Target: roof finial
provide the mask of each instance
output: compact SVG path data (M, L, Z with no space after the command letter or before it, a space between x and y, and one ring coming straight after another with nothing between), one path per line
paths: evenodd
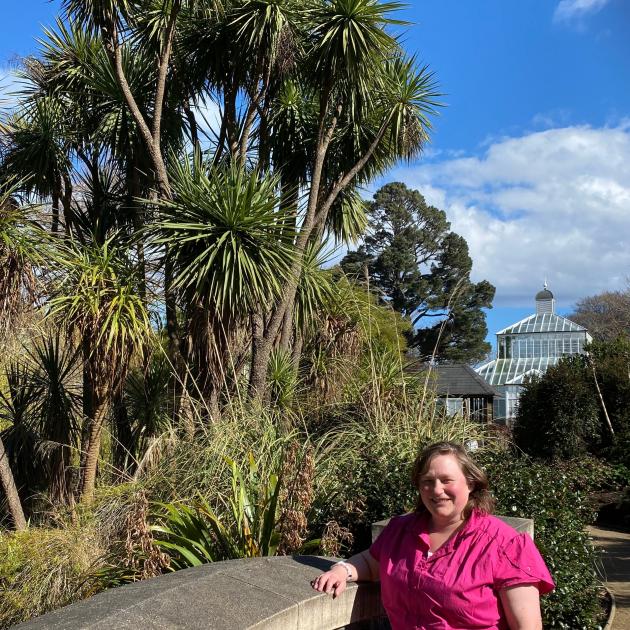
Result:
M544 283L544 289L547 289L548 287L547 279L545 276Z

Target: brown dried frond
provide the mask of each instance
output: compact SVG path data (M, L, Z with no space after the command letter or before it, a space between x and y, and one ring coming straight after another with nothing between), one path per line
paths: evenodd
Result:
M313 500L314 460L311 447L306 448L303 453L300 444L294 439L287 449L284 460L281 478L284 482L280 495L280 501L282 508L280 524L281 541L278 548L278 554L285 555L296 552L304 542L308 526L306 515L311 506Z
M323 555L335 557L339 557L343 548L347 548L353 543L354 539L353 535L350 530L342 526L336 521L332 520L327 523L321 538L320 548Z
M358 325L345 317L339 316L328 315L323 323L321 331L321 339L325 348L332 357L336 357L353 358L358 356L361 346Z
M162 574L169 565L170 559L168 555L160 551L155 542L148 523L149 504L144 491L139 491L135 497L124 523L124 530L126 534L125 547L125 556L123 560L123 565L133 570L139 580L150 578Z
M317 391L323 401L332 402L341 394L347 381L348 370L344 369L349 363L353 363L359 356L361 348L361 338L358 325L343 315L338 316L329 314L320 320L318 331L310 342L311 358L310 371L307 378L307 382L311 391Z
M275 70L277 75L282 76L293 70L296 64L297 56L297 42L292 28L287 24L282 30L279 37L275 53Z

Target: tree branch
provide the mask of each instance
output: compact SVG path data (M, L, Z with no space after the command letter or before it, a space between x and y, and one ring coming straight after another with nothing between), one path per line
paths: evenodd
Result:
M261 86L254 97L250 99L250 103L244 120L243 128L240 140L239 157L241 164L244 164L246 156L247 148L249 137L259 104L266 93L269 86L271 69L271 65L269 65Z
M154 146L159 149L161 141L161 125L167 75L177 17L181 6L181 0L174 0L166 31L164 34L163 47L158 66L158 74L155 95L154 109L153 132L152 136Z
M122 62L122 53L116 29L109 33L104 29L104 37L108 51L114 62L116 77L128 107L139 129L156 172L161 193L166 198L170 198L171 193L166 170L159 146L155 146L151 131L133 95L125 74Z
M346 174L341 174L337 180L326 200L317 212L318 215L323 215L317 219L325 222L329 210L339 194L365 166L373 154L383 137L391 120L393 114L393 110L385 119L381 125L372 143L364 154Z

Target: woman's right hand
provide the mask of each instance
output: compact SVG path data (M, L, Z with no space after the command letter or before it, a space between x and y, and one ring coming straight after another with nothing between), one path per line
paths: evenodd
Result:
M311 582L311 586L316 590L328 594L332 594L333 598L341 595L346 588L348 579L348 573L344 566L340 565L334 565L330 570L323 573Z

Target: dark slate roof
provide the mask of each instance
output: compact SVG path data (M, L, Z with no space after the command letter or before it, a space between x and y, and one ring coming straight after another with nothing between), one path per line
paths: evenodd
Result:
M501 396L501 394L493 387L471 367L465 364L454 364L450 365L439 365L431 367L431 375L434 379L437 394L441 396L464 397L489 396ZM410 371L418 372L422 371L418 365L413 365L409 367Z

